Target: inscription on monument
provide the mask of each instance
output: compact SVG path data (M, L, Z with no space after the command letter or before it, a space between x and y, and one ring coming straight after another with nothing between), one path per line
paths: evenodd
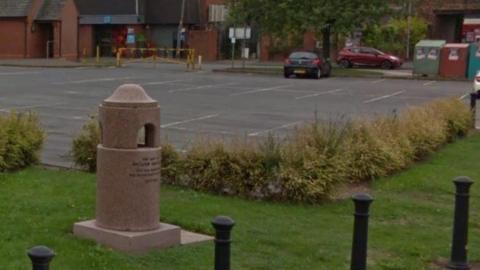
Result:
M160 165L160 161L158 157L145 157L140 160L132 162L132 172L128 175L133 178L139 178L146 183L155 182L159 181L160 172L161 168Z

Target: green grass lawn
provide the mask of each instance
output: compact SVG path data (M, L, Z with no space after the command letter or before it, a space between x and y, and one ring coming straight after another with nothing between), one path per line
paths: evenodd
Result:
M112 270L155 269L180 270L213 269L213 246L211 242L153 252L145 256L129 256L98 245L90 241L78 239L72 235L72 224L77 221L94 218L95 183L94 175L80 172L61 172L32 168L20 172L0 175L0 269L29 269L29 261L25 254L26 249L35 245L43 244L53 248L57 254L52 264L52 270L78 270L101 269ZM334 270L349 269L353 219L353 206L351 200L338 201L316 206L294 205L251 201L215 196L164 186L161 192L161 217L163 221L180 225L184 228L209 234L213 232L210 223L211 218L219 214L229 215L235 219L237 224L233 232L232 269L251 269ZM375 201L372 205L369 250L369 269L429 269L429 261L448 257L452 230L453 189L452 178L465 174L476 180L480 179L480 136L476 135L445 148L432 158L404 173L373 183L371 187ZM469 251L472 260L480 261L480 182L472 186L471 224Z

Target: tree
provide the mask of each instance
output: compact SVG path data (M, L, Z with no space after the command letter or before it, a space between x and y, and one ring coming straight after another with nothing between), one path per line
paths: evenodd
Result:
M253 24L258 25L262 31L278 37L287 37L301 35L307 31L313 31L320 36L326 24L334 20L336 22L332 26L332 31L345 34L350 32L355 29L364 27L370 24L374 23L387 14L389 8L388 3L384 0L278 0L228 0L230 8L230 19L232 23L236 23L252 25Z

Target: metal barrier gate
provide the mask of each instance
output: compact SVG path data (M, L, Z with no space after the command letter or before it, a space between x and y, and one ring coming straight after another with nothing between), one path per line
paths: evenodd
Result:
M181 64L185 64L188 70L195 70L195 49L186 49L164 48L121 48L117 50L116 57L116 66L121 68L122 64L122 58L130 60L134 59L151 60L155 62L160 61L171 63Z

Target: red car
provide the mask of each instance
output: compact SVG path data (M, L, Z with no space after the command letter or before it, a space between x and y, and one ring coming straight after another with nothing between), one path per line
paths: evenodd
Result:
M376 49L367 47L348 47L340 51L337 59L337 63L344 68L348 68L354 66L373 66L380 67L384 69L388 69L397 68L401 66L403 62L399 57L392 55L384 53Z

